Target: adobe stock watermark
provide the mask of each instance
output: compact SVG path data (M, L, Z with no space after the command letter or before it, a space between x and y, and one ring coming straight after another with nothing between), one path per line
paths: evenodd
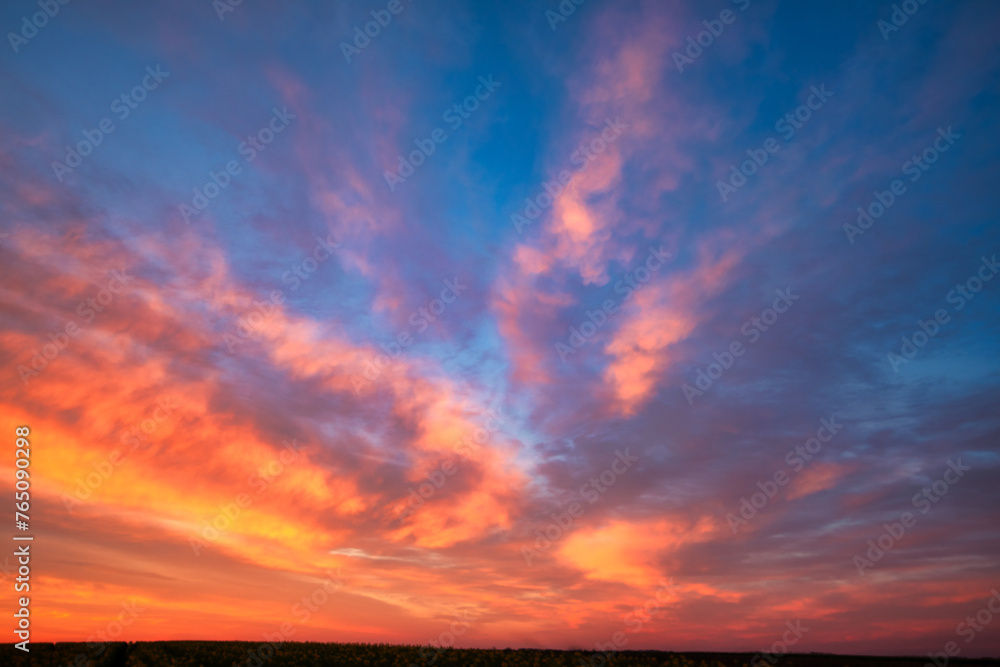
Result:
M116 468L125 462L127 456L148 441L148 436L155 432L160 424L168 420L179 404L169 396L157 400L149 417L133 425L130 430L122 432L120 440L121 444L130 446L126 453L116 448L98 463L91 464L94 470L83 477L76 477L77 485L72 496L64 493L62 499L67 511L72 514L76 506L82 504L112 476Z
M751 159L746 160L738 167L731 165L731 174L727 182L720 180L715 184L722 200L726 202L730 196L747 184L749 178L753 177L768 161L770 156L778 152L781 147L777 139L770 137L763 142L763 148L747 149L746 153ZM786 142L791 140L795 135L834 94L825 88L825 84L821 84L819 88L812 86L804 104L785 114L774 123L775 130L781 134Z
M560 514L551 513L552 522L544 526L544 534L541 529L535 528L536 539L532 547L522 546L521 553L528 565L532 565L532 560L545 552L571 530L575 523L585 512L586 508L578 502L573 501L568 506L566 512ZM616 457L608 468L582 485L579 492L582 499L591 505L597 502L619 478L626 473L639 458L631 455L627 447L624 452L615 450Z
M224 22L226 14L235 11L236 8L242 4L243 0L213 0L212 6L221 22Z
M50 164L59 182L63 182L64 177L82 164L85 158L92 154L96 147L102 144L106 136L115 131L116 127L111 118L105 117L98 122L93 130L82 130L83 139L73 146L67 144L64 162L54 161ZM116 115L120 121L124 121L147 97L149 92L156 90L171 74L161 70L159 63L154 69L151 65L146 67L146 74L138 85L114 99L110 106L110 111Z
M277 311L279 306L285 301L286 296L283 289L273 289L268 296L268 300L252 301L252 306L237 319L235 336L229 332L223 333L223 340L230 354L235 352L237 346L245 342L261 330ZM326 239L316 237L316 243L311 253L302 260L294 264L282 276L282 281L291 284L290 292L296 291L321 265L332 257L341 244L332 240L333 233L329 233Z
M188 539L195 556L200 556L200 551L218 540L223 532L229 529L241 515L243 510L249 508L253 503L254 497L242 491L229 504L219 504L219 511L210 521L203 521L197 536ZM305 445L299 445L295 439L290 443L283 441L283 448L277 458L271 460L248 478L247 484L256 491L257 496L264 492L274 480L284 472L287 467L297 460Z
M555 350L563 363L567 363L567 356L578 352L601 329L605 326L611 317L620 311L620 304L624 304L634 293L642 289L673 254L664 252L662 243L658 249L650 245L644 263L628 273L615 284L615 293L624 295L621 299L609 298L604 300L599 309L585 311L586 318L577 326L569 328L568 344L561 342L555 343Z
M907 23L910 17L917 13L922 6L926 4L927 0L904 0L899 4L893 4L891 7L892 11L889 18L891 23L882 19L877 20L876 24L884 38L884 41L888 41L891 33L899 31L901 27Z
M853 562L860 576L864 576L865 570L874 567L905 535L908 529L916 525L919 518L909 511L902 513L896 523L883 523L884 532L877 537L867 541L868 549L863 555L854 555ZM920 514L927 514L948 492L972 467L963 465L959 457L956 462L948 461L948 467L944 472L941 479L937 480L913 496L912 501L913 507L920 510Z
M421 665L433 665L445 650L454 647L456 639L467 631L472 623L468 610L462 610L455 614L456 620L451 622L447 630L443 630L436 638L428 640L428 646L421 648L418 654L422 664L411 663L410 667L421 667Z
M27 385L29 378L37 377L69 344L71 338L76 338L82 330L74 320L70 320L62 329L48 334L49 342L43 343L41 347L30 350L33 354L29 363L31 367L19 364L17 370L23 383ZM97 314L103 312L134 278L126 273L123 266L120 271L114 270L110 272L111 278L97 294L81 301L75 311L89 324L96 320Z
M389 0L385 9L371 10L372 21L365 23L363 31L361 26L355 26L354 33L353 46L345 41L341 41L340 48L348 64L352 63L352 58L358 55L369 46L372 40L381 34L382 30L391 24L394 16L401 14L406 7L401 0Z
M907 192L907 187L901 179L895 179L890 183L889 190L885 191L876 190L873 194L875 199L865 207L857 207L858 215L856 226L845 222L843 228L849 242L853 245L857 236L862 236L868 230L893 206L897 199ZM950 125L946 130L940 127L937 131L938 137L926 148L919 155L915 154L901 166L903 174L910 176L910 181L915 182L938 161L941 154L948 151L962 135L954 133Z
M984 606L973 615L967 617L956 626L955 633L961 637L965 637L965 644L969 644L992 622L994 615L1000 615L1000 592L995 588L989 592L993 595L987 601ZM927 654L932 662L926 663L925 667L946 667L950 659L958 655L962 650L956 641L948 641L941 652Z
M456 301L464 290L468 289L457 276L454 280L445 279L439 297L431 299L427 304L412 312L408 320L411 326L415 328L415 333L411 334L411 329L402 329L388 344L384 343L380 344L380 349L384 352L366 361L362 376L352 376L352 386L356 394L368 387L378 379L383 371L399 358L405 348L413 344L415 334L421 334L444 313L448 306Z
M756 485L759 491L752 494L749 499L741 497L740 501L739 516L730 512L726 517L733 534L737 533L739 528L746 525L777 495L779 488L787 485L795 475L803 470L808 462L818 455L824 444L829 443L845 425L836 423L837 416L833 415L828 419L822 419L814 437L809 438L805 443L788 451L784 458L785 463L792 467L792 472L788 473L783 469L776 470L770 480L757 481Z
M886 357L894 373L898 373L901 366L910 362L931 340L937 336L942 326L951 322L951 316L945 308L935 310L933 317L926 320L917 320L918 329L911 335L901 337L901 345L898 352L889 352ZM954 305L954 312L960 312L1000 271L1000 265L997 261L997 256L993 255L991 259L981 256L981 265L976 273L965 281L949 291L945 298L947 303Z
M597 652L590 655L589 660L579 659L579 664L583 667L605 667L610 664L614 656L626 647L629 639L625 633L635 634L639 632L645 624L650 622L654 614L669 603L675 601L677 595L673 592L676 587L671 579L665 582L661 579L658 583L660 587L653 596L646 600L642 606L634 607L632 611L623 616L625 631L616 631L607 642L595 642L595 648Z
M570 16L574 14L578 6L582 5L587 0L561 0L557 6L557 12L550 9L546 10L545 15L552 31L555 32L559 24L566 21Z
M179 204L178 209L185 222L189 225L193 216L198 216L208 207L209 203L220 195L221 191L228 187L234 177L242 173L243 166L237 159L227 161L217 172L209 170L209 180L200 188L194 188L191 205ZM244 163L248 165L274 141L276 135L284 131L297 116L289 112L286 106L280 111L276 108L272 108L272 116L266 125L252 135L248 135L236 148L237 153L244 158Z
M683 73L685 65L693 64L704 52L710 46L723 34L727 25L731 25L735 22L738 15L730 9L725 9L720 12L718 19L706 19L701 22L707 29L687 38L687 46L683 53L676 51L671 55L680 73ZM750 0L731 0L733 4L737 5L741 13L751 5Z
M21 48L37 35L39 30L43 28L60 12L61 6L68 4L71 0L38 0L38 5L42 10L29 16L23 16L19 33L8 32L7 37L15 54L18 54Z
M5 582L9 579L14 580L14 575L18 574L18 566L16 562L14 563L11 562L11 558L9 555L4 557L3 562L0 566L0 582Z
M425 163L426 159L435 153L438 145L443 144L449 137L449 133L439 127L432 130L428 138L413 140L417 148L404 157L401 153L398 157L399 161L395 171L385 170L384 176L390 191L394 192L397 185L402 184L415 173L416 169ZM492 74L485 78L481 76L478 78L479 84L470 95L466 97L459 103L455 103L442 114L442 118L449 126L453 132L458 130L467 119L480 107L480 103L490 99L495 91L503 83L493 81Z
M569 170L563 170L551 181L542 183L543 190L533 198L525 198L526 205L522 212L511 214L511 221L518 233L522 233L524 227L530 225L541 216L542 212L552 206L556 198L571 181L574 173ZM608 146L614 142L629 126L616 117L614 121L606 119L605 127L598 136L580 145L570 156L570 164L575 167L575 172L579 173L585 171L589 165L607 150Z
M455 443L453 451L458 457L457 461L451 458L445 460L414 488L410 486L405 507L396 520L401 522L421 507L443 487L448 478L457 472L459 463L473 459L475 452L473 445L481 447L488 443L492 434L500 430L506 422L506 418L501 407L496 410L489 410L482 426L478 427Z
M340 591L346 585L339 567L335 572L325 571L326 579L310 593L291 606L290 613L300 624L306 624L311 618L313 613L317 612L329 602L333 593ZM274 656L280 649L295 633L296 629L293 623L286 621L279 626L277 631L263 634L264 641L255 648L247 651L246 667L261 667Z
M122 610L115 619L106 624L104 628L89 636L86 641L86 646L90 653L90 658L87 652L79 652L71 664L75 666L91 664L92 659L100 658L107 649L107 644L116 641L124 633L124 629L131 625L146 608L138 606L136 598L132 597L129 601L121 603Z
M693 405L695 397L703 395L728 370L734 365L735 359L744 355L748 348L738 338L720 353L713 353L714 362L709 363L707 370L697 369L694 386L686 383L682 387L682 391L689 404ZM777 297L770 308L763 310L760 315L752 317L743 324L740 329L741 334L749 338L749 344L755 344L767 330L776 323L780 315L786 313L801 296L792 293L791 287L784 290L774 290Z
M786 629L781 640L774 642L768 650L760 652L753 657L750 662L750 667L761 667L766 664L769 665L775 665L783 655L787 654L790 647L795 646L810 629L802 626L802 621L797 619L794 623L790 622L786 622Z

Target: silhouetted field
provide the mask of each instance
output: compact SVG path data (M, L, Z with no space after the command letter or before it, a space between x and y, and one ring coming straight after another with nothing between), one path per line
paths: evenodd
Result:
M7 643L0 650L0 665L52 667L241 667L300 667L341 666L354 667L711 667L749 667L756 654L692 653L675 653L655 651L624 651L608 656L596 652L523 649L435 649L424 646L404 646L381 644L343 644L300 642L289 642L275 649L269 644L250 642L179 641L163 642L112 643L96 648L83 643L32 644L30 653L26 654ZM930 663L929 658L909 657L894 658L811 654L790 654L777 659L776 666L791 667L922 667ZM948 663L949 667L1000 667L1000 659L952 659ZM758 660L756 664L768 666L771 662Z

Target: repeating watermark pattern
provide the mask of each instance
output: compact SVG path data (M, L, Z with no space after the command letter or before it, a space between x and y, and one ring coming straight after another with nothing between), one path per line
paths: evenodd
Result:
M379 345L384 354L378 354L372 359L367 360L361 377L356 375L352 377L352 385L356 394L368 387L380 377L381 373L400 357L404 349L413 344L415 335L408 328L400 331L388 344L384 343ZM468 285L463 285L458 277L453 280L443 280L444 287L437 298L431 299L427 304L412 312L408 321L417 334L421 334L444 313L448 305L455 302Z
M489 410L482 426L478 427L455 443L453 450L459 459L446 459L421 482L414 488L410 486L405 507L396 520L401 522L422 506L442 488L449 477L457 472L459 463L473 459L475 452L474 447L482 447L488 443L492 434L498 431L506 422L507 417L503 413L502 406L495 410Z
M217 172L209 170L209 179L202 188L194 188L191 205L179 204L178 209L186 223L190 224L193 216L199 215L208 207L209 203L220 195L221 191L227 188L234 177L242 173L243 167L237 159L227 161ZM243 157L245 164L249 165L272 143L277 135L284 131L297 116L289 112L286 106L280 111L276 108L272 108L272 116L268 123L254 134L246 137L237 147L237 153Z
M523 233L523 229L541 216L542 212L549 208L562 191L572 181L573 171L563 170L551 182L543 182L541 187L544 191L531 198L525 198L526 205L522 212L511 214L511 221L518 233ZM570 163L577 173L585 171L590 164L606 151L609 145L615 141L629 126L616 117L614 121L606 119L605 127L598 136L580 145L570 156Z
M585 661L580 657L580 664L584 667L605 667L611 664L615 655L627 646L629 639L626 633L635 634L639 632L645 624L650 622L656 612L676 599L674 591L676 587L672 580L658 582L660 587L653 596L646 600L642 606L634 607L632 611L623 616L625 631L616 631L607 642L595 642L596 653L591 654L589 660Z
M369 46L372 40L381 34L382 30L391 24L394 16L401 14L406 7L401 0L389 0L386 9L374 10L370 12L373 20L364 24L364 29L360 26L355 26L354 33L353 45L345 41L341 41L340 48L348 65L352 62L353 57L358 55Z
M17 370L23 383L27 385L29 378L37 377L69 345L70 339L78 337L82 330L75 320L69 320L61 330L48 334L49 342L42 344L41 348L31 349L32 356L29 362L30 368L20 363ZM93 323L99 313L103 312L134 278L126 273L124 266L120 271L114 270L110 272L111 277L105 286L94 296L81 301L75 312L88 324Z
M72 496L64 493L62 499L67 511L72 514L76 506L82 504L112 476L116 468L125 462L126 457L148 441L148 436L155 432L160 424L168 420L179 405L172 397L159 398L149 417L135 424L128 430L122 432L120 442L131 447L124 453L117 448L100 462L92 464L94 471L81 478L76 478L77 485Z
M802 621L797 619L794 623L790 621L785 623L787 629L782 635L782 639L773 643L767 651L763 651L755 655L750 662L750 667L762 667L764 664L775 665L783 655L787 654L790 647L795 646L810 629L802 626Z
M235 334L227 332L223 334L223 340L230 354L234 353L238 345L245 342L261 331L266 323L270 321L286 297L284 289L273 289L266 300L253 300L250 308L237 318ZM282 281L291 284L289 292L294 292L317 271L320 265L332 257L341 244L332 240L333 234L329 233L326 239L316 237L316 243L311 253L302 260L292 265L291 269L282 275Z
M536 539L532 547L522 546L521 553L529 567L534 559L549 549L565 535L585 512L586 508L578 502L569 503L566 511L562 513L550 513L552 522L544 527L544 533L541 529L535 528ZM620 477L626 473L639 458L631 455L627 447L624 452L615 450L616 457L611 466L582 485L579 492L581 498L591 505L597 502Z
M901 366L908 363L940 332L940 328L951 321L951 316L946 309L937 309L932 317L925 320L917 320L918 329L910 337L902 336L899 352L889 352L886 357L894 373L898 373ZM948 292L946 302L953 305L956 313L961 311L1000 271L1000 267L994 254L991 259L981 257L981 265L975 274Z
M561 0L557 7L557 12L550 9L546 10L545 16L553 33L561 23L565 22L568 18L574 14L578 6L582 5L587 0Z
M836 421L836 415L832 415L829 419L821 419L815 437L810 438L803 444L789 450L784 458L785 463L793 468L790 474L783 469L777 469L769 480L757 481L756 485L759 491L752 494L749 499L741 497L740 501L739 516L730 512L726 518L733 533L737 533L739 528L746 525L777 495L779 488L787 485L795 475L801 472L812 459L818 455L825 443L829 443L844 426Z
M902 513L896 523L883 523L883 533L876 538L867 540L868 549L863 555L857 554L852 558L860 576L864 576L865 570L874 567L905 535L908 529L916 525L918 517L908 511ZM912 501L914 508L919 509L921 514L926 514L947 494L951 487L958 482L971 467L963 465L960 458L956 462L948 461L948 467L940 479L913 496Z
M218 540L242 514L242 510L249 508L253 503L254 497L242 491L231 502L220 504L218 513L210 521L203 521L197 536L188 539L195 556L200 556L200 551ZM249 477L246 484L255 490L257 496L263 493L275 479L283 473L287 467L297 460L301 451L305 447L294 440L290 443L283 441L283 448L277 458L270 461Z
M93 153L96 147L102 144L106 136L115 131L116 127L111 118L105 117L98 122L96 128L82 131L83 138L75 146L67 145L64 162L54 161L51 164L54 174L59 182L63 182L64 176L71 173L83 163L84 159ZM116 98L110 105L110 111L116 115L120 121L124 121L147 97L149 92L156 90L171 74L161 70L159 63L154 69L151 65L146 67L146 74L138 85Z
M19 33L8 32L7 37L15 54L19 53L20 49L38 34L38 31L48 25L50 19L54 18L61 11L61 5L67 5L71 0L38 0L38 5L42 10L29 16L23 16Z
M326 579L309 594L303 597L291 606L290 613L301 625L308 623L312 616L328 603L332 594L341 590L346 585L339 567L336 572L326 571ZM264 641L254 649L248 650L245 665L249 667L261 667L274 656L284 643L288 641L296 633L296 626L291 622L285 621L279 627L277 631L263 634Z
M433 665L445 650L454 647L456 639L467 631L472 623L468 610L462 610L455 614L456 620L450 623L448 629L442 631L437 638L430 639L427 647L421 647L418 654L421 660L421 664L411 663L410 667L417 667Z
M629 272L614 285L615 293L625 295L620 298L606 298L598 309L585 311L586 316L579 325L570 327L567 343L559 342L555 343L555 350L563 363L567 363L567 355L575 354L601 329L608 323L609 319L620 311L620 307L636 292L644 287L673 254L664 252L662 243L659 248L649 247L645 261L641 266Z
M172 416L172 411L180 405L169 396L157 400L154 409L150 412L150 417L134 424L129 430L123 431L120 437L121 444L130 446L129 453L134 452L141 446L147 443L149 436L156 431L159 426Z
M0 582L5 582L9 579L11 579L17 574L18 570L17 564L11 562L11 558L9 555L4 557L3 562L0 566Z
M680 73L684 72L684 66L693 64L723 33L727 25L731 25L735 22L738 15L730 9L725 9L720 12L718 19L708 19L701 21L706 29L695 36L689 36L683 53L676 51L671 55ZM733 4L737 5L741 13L751 5L750 0L731 0Z
M883 19L877 20L876 25L880 31L885 41L888 41L891 34L899 31L901 27L907 23L910 17L917 13L921 7L927 3L927 0L904 0L899 5L895 4L891 5L890 22Z
M399 161L395 171L385 170L384 176L390 191L394 192L397 185L405 182L429 157L435 153L438 145L444 143L451 136L442 128L438 127L433 130L428 138L413 140L417 148L404 157L401 153L398 157ZM493 81L492 74L487 77L479 76L479 84L471 95L467 96L459 103L455 103L442 114L442 118L449 126L453 132L458 130L469 117L480 107L480 103L488 100L502 83Z
M213 0L212 5L213 9L215 10L219 20L224 22L226 14L235 11L235 8L242 4L243 0Z
M123 634L125 628L131 625L146 608L138 606L137 600L133 596L130 600L121 603L122 611L118 613L116 619L109 622L101 629L88 637L86 641L87 651L79 652L71 664L75 666L88 665L94 660L99 658L105 653L108 644L114 642Z
M1000 615L1000 592L995 588L990 591L992 596L982 608L973 616L968 616L956 626L955 633L961 637L965 637L965 644L971 643L992 621L995 614ZM932 662L926 663L925 667L946 667L950 659L958 655L962 650L956 641L948 641L941 652L927 654Z
M874 200L865 207L857 207L858 216L856 225L845 223L843 228L849 242L853 245L857 236L861 236L894 205L897 199L907 192L907 187L901 179L894 179L886 192L877 190L873 194ZM903 174L910 176L910 182L916 182L939 158L942 153L947 152L962 135L954 133L951 126L946 129L938 128L938 137L918 155L914 155L902 165Z
M778 152L781 147L777 139L770 137L763 142L763 147L747 149L746 153L750 158L741 163L738 169L735 164L730 167L731 173L727 182L720 180L715 183L722 201L726 202L730 196L747 184L749 178L753 177L768 161L770 156ZM804 104L783 115L774 125L776 131L780 133L786 142L791 140L795 135L834 94L826 89L825 84L821 84L819 88L812 86Z
M337 249L342 245L334 240L331 232L325 240L320 237L316 237L316 243L310 255L306 257L301 261L292 265L290 269L282 274L282 282L290 284L289 292L295 292L304 282L308 280L321 264L333 256L333 250Z
M697 369L694 385L684 383L682 391L689 404L693 405L695 397L703 395L728 370L734 365L735 359L744 355L748 348L738 338L720 353L713 353L714 362L709 363L706 370ZM749 338L749 344L754 344L776 323L780 315L786 313L801 296L792 293L791 287L784 290L774 290L777 297L770 308L763 310L760 316L755 316L746 321L740 328L741 334Z

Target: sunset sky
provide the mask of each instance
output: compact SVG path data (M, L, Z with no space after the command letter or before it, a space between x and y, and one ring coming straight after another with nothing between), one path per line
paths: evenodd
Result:
M590 648L624 630L628 649L755 651L771 646L796 621L808 629L793 651L922 655L957 640L964 656L1000 656L1000 616L977 631L962 623L1000 596L1000 224L1000 4L989 0L880 2L589 0L290 2L68 2L33 24L37 1L11 0L0 10L0 412L2 497L14 497L14 427L31 427L33 641L87 641L133 609L117 639L259 639L289 622L295 640L426 643L460 627L455 646ZM4 614L14 605L12 555L0 550Z

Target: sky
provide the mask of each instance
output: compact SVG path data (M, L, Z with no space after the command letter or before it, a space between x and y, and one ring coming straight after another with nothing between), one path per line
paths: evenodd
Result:
M1000 655L1000 592L1000 505L999 188L1000 6L990 0L798 3L774 0L458 2L55 2L16 0L0 6L0 316L2 492L14 492L15 427L30 427L33 641L259 639L284 627L292 640L590 649L619 635L619 648L758 651L794 634L794 651L924 655L955 641L963 657ZM3 600L14 605L12 556L3 555Z

